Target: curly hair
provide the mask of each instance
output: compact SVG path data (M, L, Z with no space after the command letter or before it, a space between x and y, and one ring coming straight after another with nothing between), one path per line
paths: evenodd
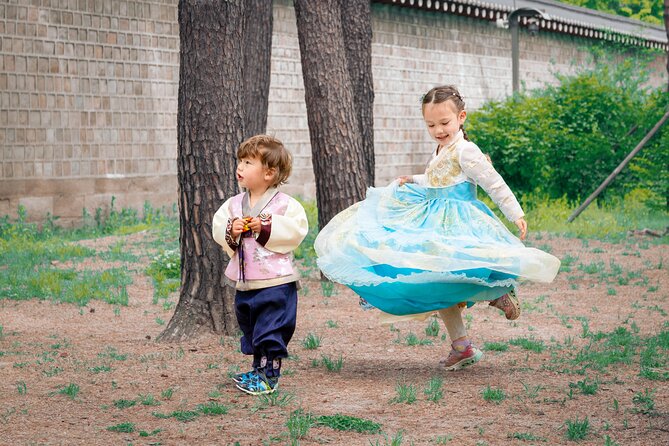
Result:
M249 138L240 144L237 153L237 159L240 160L244 158L259 158L265 168L276 169L276 174L272 186L275 187L286 183L291 173L292 167L292 156L289 151L285 148L282 142L276 138L268 135L256 135Z

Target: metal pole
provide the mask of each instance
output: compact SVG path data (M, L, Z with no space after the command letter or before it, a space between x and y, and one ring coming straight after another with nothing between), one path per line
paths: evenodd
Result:
M568 219L568 222L572 222L608 185L622 170L641 149L647 143L669 118L669 112L668 110L658 122L642 140L627 156L620 164L586 200L578 209L576 209Z
M511 39L512 61L512 89L513 93L519 92L519 22L518 24L519 17L514 15L509 18L509 26L511 29Z

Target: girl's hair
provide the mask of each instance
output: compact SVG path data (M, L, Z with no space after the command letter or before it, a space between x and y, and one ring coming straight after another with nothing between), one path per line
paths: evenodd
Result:
M265 168L275 169L276 173L272 187L276 187L285 183L290 175L292 167L292 157L281 141L269 135L257 135L249 138L240 144L237 153L237 159L240 160L244 158L259 158Z
M428 91L422 98L422 105L423 109L426 104L437 104L449 101L451 101L455 107L458 113L465 110L465 103L462 97L456 87L452 85L444 85L435 87ZM469 141L467 134L462 125L460 128L463 133L464 139Z

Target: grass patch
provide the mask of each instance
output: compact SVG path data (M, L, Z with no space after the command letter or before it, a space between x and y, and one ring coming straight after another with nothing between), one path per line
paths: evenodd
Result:
M503 352L508 350L509 346L507 343L501 342L487 342L483 344L483 349L487 351L494 351Z
M135 423L126 422L125 423L121 423L116 425L107 427L106 430L113 432L126 433L133 433L135 430Z
M551 370L584 375L588 369L605 373L610 366L618 364L633 364L638 360L641 377L652 380L669 380L669 372L666 367L669 362L669 322L665 322L663 331L652 337L644 338L622 326L618 327L611 332L587 333L588 343L579 349L567 349L559 355L552 355L550 364L544 367Z
M309 350L313 350L318 348L321 344L321 338L317 335L313 333L308 333L302 341L302 345L305 349Z
M443 382L443 377L436 376L431 378L424 390L424 394L426 395L428 401L435 402L435 403L439 401L443 398L443 392L442 388Z
M397 396L391 399L391 403L403 403L410 404L414 403L417 399L416 392L416 388L411 384L404 383L402 382L398 382L395 389L396 389Z
M316 418L315 424L321 426L325 426L335 430L346 431L351 431L361 433L373 434L381 432L381 424L368 420L338 413L334 415L320 416Z
M113 404L116 408L120 409L124 409L135 406L138 402L136 400L132 400L120 399L114 401Z
M523 441L538 441L545 442L549 441L547 439L543 437L537 436L531 433L521 432L515 432L517 433L508 434L507 438L511 439L515 439Z
M227 406L214 401L209 402L204 404L197 405L197 411L205 415L211 416L227 414L230 408Z
M505 392L500 388L493 388L488 385L482 392L483 399L486 401L491 402L498 404L502 402L506 397Z
M569 419L565 422L566 432L565 434L568 440L573 441L578 441L582 440L586 438L590 432L591 428L587 415L582 421L577 418L573 420Z
M525 350L532 351L536 353L542 353L546 347L543 341L530 338L517 338L509 340L509 344L520 347Z

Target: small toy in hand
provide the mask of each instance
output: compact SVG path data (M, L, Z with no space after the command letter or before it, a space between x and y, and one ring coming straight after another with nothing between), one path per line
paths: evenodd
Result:
M245 232L250 230L249 226L248 225L252 220L254 218L250 217L244 217L243 220L245 224L244 225L243 229Z

